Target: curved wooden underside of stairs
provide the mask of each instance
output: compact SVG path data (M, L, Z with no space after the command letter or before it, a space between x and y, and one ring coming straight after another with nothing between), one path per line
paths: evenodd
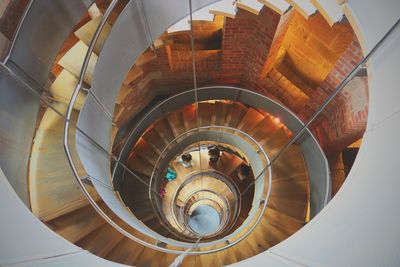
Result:
M61 236L98 256L121 263L138 266L168 266L177 256L155 251L134 242L123 236L109 225L94 211L78 188L66 159L62 145L63 119L51 110L46 110L38 127L32 149L29 174L31 201L33 213ZM306 167L300 148L294 145L273 165L272 190L267 209L255 231L236 246L214 254L187 257L182 266L218 266L230 264L258 254L286 239L297 231L306 223L309 201L309 189ZM291 135L287 130L278 126L268 114L234 102L217 101L212 103L203 103L199 104L200 125L224 125L245 130L261 143L267 152L274 154L287 142ZM162 147L181 133L196 126L193 107L188 107L169 114L155 123L153 127L143 135L142 142L134 147L128 161L130 168L149 178L149 174ZM69 49L59 56L53 71L55 79L49 90L55 105L59 110L65 112L67 104L76 85L83 59L92 35L100 20L101 16L91 20L75 31L76 40L74 44L69 44ZM138 60L127 75L118 97L115 117L125 116L130 117L140 109L124 109L120 105L125 98L135 90L131 85L139 78L143 77L143 66L157 57L149 48ZM291 5L303 16L307 18L318 10L294 2L287 5L277 6L268 1L259 1L280 14L284 14ZM98 54L112 26L107 25L93 53L85 79L85 83L90 86L93 72ZM158 227L145 204L147 200L143 195L137 194L138 198L131 201L143 209L143 217L148 216L148 223ZM234 19L235 14L224 11L217 6L209 12L216 16L212 20L226 16ZM318 9L331 25L340 21L335 19L320 5ZM243 1L239 8L255 14L259 13L256 7ZM172 41L168 37L157 39L156 49L167 46ZM86 97L82 94L78 99L75 109L76 117ZM136 185L135 180L129 180L129 188ZM233 165L228 165L232 170L223 170L228 173L233 171ZM81 165L78 170L84 175L84 170ZM98 200L101 206L107 209L105 205ZM91 190L92 195L96 195L95 190ZM73 131L70 140L74 140ZM142 82L150 84L151 80ZM313 0L316 6L319 1ZM114 134L119 130L115 127Z

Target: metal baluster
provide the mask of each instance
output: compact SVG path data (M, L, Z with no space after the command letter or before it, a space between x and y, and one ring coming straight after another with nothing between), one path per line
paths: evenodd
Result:
M196 120L198 132L200 132L199 115L198 90L197 92L197 77L196 73L195 54L194 39L193 20L192 0L189 0L189 8L190 14L189 12L190 22L190 37L192 56L192 65L193 75L194 95L195 99L196 115ZM201 149L200 136L198 139L198 150L200 169L201 170L203 169L202 166ZM201 177L201 186L203 189L203 180Z

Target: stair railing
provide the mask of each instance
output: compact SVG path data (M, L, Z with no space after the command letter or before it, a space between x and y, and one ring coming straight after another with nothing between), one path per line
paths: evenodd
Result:
M241 200L236 197L239 192L237 186L232 183L226 178L221 173L210 170L206 171L194 171L187 174L179 180L185 181L177 187L174 192L167 200L163 199L159 201L165 203L166 200L169 203L174 224L178 226L182 233L186 233L185 228L183 226L181 212L177 210L178 202L180 195L181 190L192 182L200 177L206 176L220 181L226 184L228 188L230 188L235 206L231 209L235 208L232 212L235 216L235 221L237 220L237 216L240 212L241 208ZM159 202L154 201L154 199L151 199L156 214L158 214L158 209L160 214L159 216L160 220L165 220L167 225L168 224L171 226L168 219L163 214L161 211L165 209L156 204ZM229 201L228 201L226 196L220 196L225 199L225 203L230 207ZM194 191L190 194L196 194L200 189ZM214 189L201 189L203 190L212 190ZM187 199L182 202L186 203Z
M78 82L72 95L67 110L65 122L64 137L64 149L69 163L79 186L91 205L102 218L114 228L130 239L144 246L163 252L177 254L181 254L183 250L169 249L159 246L156 238L152 244L137 237L119 225L100 207L90 194L84 184L83 179L87 177L81 177L73 160L69 145L69 132L70 126L72 126L93 144L103 153L115 161L139 180L145 183L145 182L126 166L116 157L106 150L72 122L71 118L73 109L78 96L83 89L84 83L84 79L89 63L89 61L99 37L111 13L119 1L120 0L112 0L102 18L91 41L83 62ZM110 112L106 110L100 101L96 101L102 111L109 116ZM90 89L88 91L90 95ZM91 179L95 179L92 176Z
M146 185L148 186L146 182L141 179L137 174L120 161L120 157L116 157L104 148L75 124L71 119L74 106L79 94L84 90L88 92L93 98L96 104L112 122L112 115L102 103L91 91L91 89L84 89L84 78L88 68L90 59L98 39L111 13L119 1L120 0L112 0L102 18L91 41L84 59L77 84L69 102L65 118L64 139L63 137L64 148L67 158L77 182L79 186L89 202L100 216L115 229L130 239L140 244L162 252L177 254L181 254L187 247L176 247L176 245L172 245L173 249L166 248L158 242L158 240L148 235L146 235L154 240L154 242L150 243L141 239L122 227L117 223L101 208L90 194L85 185L86 180L96 180L96 182L101 182L94 177L88 176L81 177L72 156L69 146L69 132L71 126L98 149L103 154L111 160L115 161L116 165L120 165L123 169L131 174ZM230 240L224 239L226 245L219 248L204 250L204 246L198 244L197 247L203 247L203 249L198 251L190 251L189 254L194 255L198 255L212 253L224 250L236 244L245 238L233 238ZM257 222L250 228L249 232L253 231L259 221L258 219ZM188 243L189 247L194 247L189 243ZM265 211L265 204L263 209ZM265 203L263 200L261 203Z
M234 215L230 227L224 230L224 232L229 232L236 223L241 212L241 198L236 197L241 193L239 189L235 183L228 181L231 179L226 178L224 174L214 170L210 171L205 171L204 176L210 176L226 184L232 194L233 200L236 204L232 207L229 203L229 201L225 195L224 197L227 201L229 208L229 213ZM176 189L172 196L173 203L177 203L177 200L180 196L180 192L187 184L191 183L193 179L197 173L189 173L181 180L185 181ZM176 210L178 205L173 204L173 214L182 214L182 208L186 205L184 204L180 210ZM182 202L186 203L187 199ZM183 216L175 216L181 218ZM181 223L183 222L178 222Z
M143 245L162 251L170 253L181 253L174 250L163 248L148 243L132 235L117 224L111 219L107 215L96 203L90 196L81 179L73 162L71 154L68 147L68 130L70 125L74 126L79 132L99 147L102 152L114 160L126 170L131 173L140 180L141 180L138 176L121 162L119 156L118 158L106 151L87 135L75 125L71 121L71 115L74 103L83 87L83 79L86 72L90 57L94 46L107 19L113 8L118 1L117 0L113 0L106 12L100 24L90 45L83 64L78 84L71 98L71 101L69 105L65 122L64 147L69 161L78 183L82 190L88 198L89 201L99 214L116 229L131 239ZM311 118L292 138L275 156L271 162L268 161L268 164L264 171L270 170L273 163L292 145L301 137L304 132L309 131L308 127L315 119L326 107L330 102L341 90L362 66L370 55L368 55L350 74L338 87L332 95ZM216 249L205 251L192 251L191 254L202 254L220 251L229 247L243 240L242 237L231 242L229 239L229 245ZM98 104L105 114L111 115L110 113L102 107L101 103ZM260 174L255 180L254 184L256 184L258 180L263 174ZM328 200L328 195L325 200L325 205ZM197 94L197 86L195 86L196 92ZM264 211L260 213L263 214Z
M160 178L160 174L163 171L159 167L162 161L165 160L166 155L172 147L180 144L180 140L193 136L199 135L202 131L208 131L211 129L217 129L224 130L216 132L219 136L224 132L234 132L239 135L244 139L247 139L249 144L251 143L257 153L262 159L263 162L267 165L269 158L266 151L264 149L254 138L242 130L227 126L219 125L211 125L209 126L204 126L187 130L176 137L167 144L159 155L154 166L152 174L150 178L149 187L149 197L153 206L154 212L158 216L160 221L163 221L168 224L168 220L158 211L163 209L157 201L163 199L153 192L157 192L155 186L156 177L162 179L162 174ZM253 206L257 209L262 209L262 212L255 212L251 215L259 215L256 219L250 216L246 219L242 225L236 232L240 232L241 230L246 228L253 223L253 227L237 241L239 242L249 235L255 228L262 218L263 213L267 206L271 190L272 180L272 170L265 167L258 177L258 183L262 181L263 191L258 198L253 200ZM242 201L241 198L245 192L238 191L239 193L237 200L239 205ZM233 236L230 235L218 241L220 242L225 242ZM268 177L268 181L264 181L266 174ZM170 201L174 202L175 195ZM229 245L237 244L235 243L230 243ZM183 146L181 150L185 150ZM257 183L249 183L253 185Z
M337 96L347 83L356 75L359 70L363 68L369 59L383 42L393 31L399 25L400 19L395 24L383 37L377 44L368 54L350 73L338 86L334 92L306 123L278 153L268 165L270 166L294 143L301 138L302 133L309 130L307 129L311 124L331 102L335 96ZM86 136L86 138L91 139L71 121L71 106L73 106L79 92L82 88L82 84L79 84L72 97L67 116L65 119L66 125L75 127L80 133ZM121 231L120 227L109 221L110 218L104 213L101 210L93 200L85 189L82 189L89 201L104 219L122 233L126 233L124 230ZM68 137L64 137L64 144L68 158L77 180L81 188L85 188L76 169L72 160L71 154L69 153L68 142ZM3 62L0 64L12 75L19 81L32 91L34 90L21 79L11 70L5 67L5 63ZM87 56L85 59L84 63L87 69L88 60L93 49L94 44L88 51ZM127 233L127 236L141 244L153 247L153 246L131 236ZM176 253L176 251L164 249L163 250L156 246L154 249L171 253ZM42 99L40 95L36 94L48 107L54 109L50 103ZM83 80L83 74L87 71L82 69L80 80ZM109 8L118 1L113 0L107 11L113 8ZM92 41L93 44L97 41L98 35ZM68 126L65 131L68 136ZM96 30L102 29L103 25ZM113 155L108 155L114 159ZM326 202L329 201L327 197ZM109 14L108 15L104 17L107 18ZM105 114L106 110L104 110Z

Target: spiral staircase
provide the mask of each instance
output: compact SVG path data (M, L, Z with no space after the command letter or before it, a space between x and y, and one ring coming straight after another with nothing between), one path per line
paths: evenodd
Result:
M1 82L5 97L0 103L3 138L1 198L4 217L1 230L0 265L21 266L110 266L118 263L136 266L220 266L232 264L242 265L301 266L397 266L400 261L397 254L399 235L396 208L396 162L395 158L398 109L395 100L398 77L395 73L400 53L396 45L399 35L397 15L400 7L396 1L377 3L352 0L341 2L323 0L301 1L191 1L180 4L169 1L96 1L97 5L89 1L58 1L50 4L34 0L27 4L14 38L2 60ZM293 88L293 96L285 96L289 102L312 97L294 72L285 68L287 57L274 54L289 26L285 21L291 13L306 20L321 18L331 27L340 28L348 20L363 50L364 60L355 63L353 69L312 116L304 116L306 107L293 105L293 112L272 91L261 94L237 86L234 79L221 85L198 87L197 82L204 84L201 72L215 67L206 58L228 57L215 43L220 37L207 35L208 28L215 32L225 31L226 20L248 19L247 14L265 19L266 14L273 14L281 20L267 59L274 58L279 62L267 71L265 67L253 77L276 77ZM331 179L328 161L310 127L336 96L363 71L368 70L370 96L368 124L359 155L343 187L326 207L331 195ZM169 67L179 73L185 64L193 66L193 85L183 78L167 87L161 77L164 51L168 53ZM207 151L210 146L218 147L222 152L217 164L210 164ZM178 160L182 153L192 154L192 166L186 169ZM244 181L237 176L240 164L250 165L250 173ZM173 182L164 178L168 167L177 173ZM217 222L208 233L197 230L209 227L217 216ZM369 18L371 12L382 19L374 24ZM378 190L383 194L371 202L371 193ZM158 92L149 90L153 84L166 88ZM148 74L149 67L160 66L158 71ZM133 98L141 99L132 105L125 104ZM187 54L192 56L185 62L179 57ZM229 35L221 43L229 46ZM198 60L196 52L207 60ZM173 44L180 49L171 52ZM38 13L46 14L37 20ZM5 153L11 160L3 160Z

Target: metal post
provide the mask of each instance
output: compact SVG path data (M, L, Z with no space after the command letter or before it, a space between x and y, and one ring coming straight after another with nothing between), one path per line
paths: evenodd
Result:
M198 94L197 89L197 77L196 73L195 54L194 40L193 19L192 0L189 0L189 7L190 11L189 15L190 19L190 37L192 56L192 62L193 78L194 92L195 96L196 116L196 120L198 131L200 133L199 114ZM198 151L199 159L200 169L202 169L201 147L200 139L198 139ZM201 177L201 186L203 189L203 180Z

